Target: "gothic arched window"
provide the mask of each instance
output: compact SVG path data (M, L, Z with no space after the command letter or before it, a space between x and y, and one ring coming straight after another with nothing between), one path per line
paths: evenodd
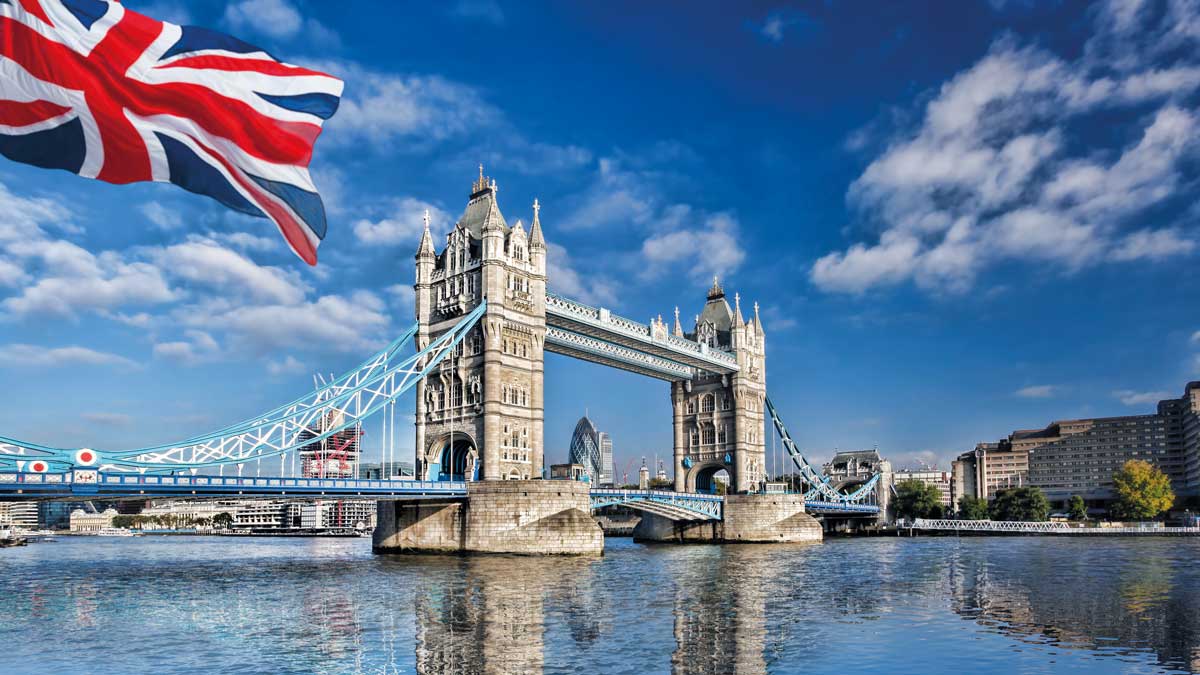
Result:
M710 425L706 425L703 429L703 445L711 445L715 443L715 435L714 428Z
M713 395L709 394L704 396L701 401L701 412L713 412L714 408L714 399Z

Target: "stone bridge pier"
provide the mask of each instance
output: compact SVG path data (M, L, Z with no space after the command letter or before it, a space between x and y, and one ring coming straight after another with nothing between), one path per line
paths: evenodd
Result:
M468 497L459 500L379 501L377 525L373 537L373 550L378 553L499 553L553 555L600 555L603 551L603 531L590 514L589 485L583 482L567 481L518 480L473 482L468 485Z
M747 494L725 496L723 520L717 521L680 521L649 513L645 514L634 530L633 536L636 541L688 543L785 543L818 542L824 537L820 523L805 511L804 501L802 495Z

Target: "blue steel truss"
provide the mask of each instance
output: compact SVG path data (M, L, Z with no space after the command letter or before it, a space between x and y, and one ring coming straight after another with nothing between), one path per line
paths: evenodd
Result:
M851 493L843 493L834 488L829 481L829 477L816 470L803 455L792 439L769 396L766 400L766 407L775 428L779 434L784 448L800 472L803 479L810 487L805 494L806 505L817 504L819 509L823 509L825 504L840 505L842 510L857 510L844 508L851 506L861 507L872 512L878 512L878 507L863 502L874 497L874 490L882 475L877 473Z
M597 488L590 491L591 508L595 510L609 506L619 505L646 511L678 520L720 520L723 516L724 497L718 495L652 490L629 490Z
M454 350L486 311L486 301L471 311L450 330L410 357L402 358L399 354L413 339L417 331L416 325L356 369L304 396L264 414L213 432L171 444L120 451L56 448L0 437L0 471L15 469L20 472L34 466L40 472L69 471L81 468L95 472L135 471L145 473L216 468L279 457L282 475L284 455L327 439L381 410L409 390Z

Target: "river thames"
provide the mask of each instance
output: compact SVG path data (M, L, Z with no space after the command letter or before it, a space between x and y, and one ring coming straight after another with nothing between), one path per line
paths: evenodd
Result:
M1140 673L1195 672L1200 668L1200 540L1146 539L955 538L835 540L808 546L646 546L609 538L604 558L374 556L367 539L311 539L152 537L115 539L62 537L59 541L0 551L0 673L799 673Z

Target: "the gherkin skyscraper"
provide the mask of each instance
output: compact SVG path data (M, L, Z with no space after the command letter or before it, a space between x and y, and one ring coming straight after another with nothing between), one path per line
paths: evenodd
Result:
M579 420L576 426L570 442L569 451L569 462L583 466L589 478L594 483L598 485L602 466L599 433L590 419L586 415Z

